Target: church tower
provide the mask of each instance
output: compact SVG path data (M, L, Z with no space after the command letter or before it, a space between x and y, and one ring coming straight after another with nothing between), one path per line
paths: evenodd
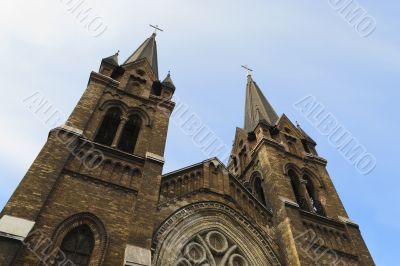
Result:
M298 125L294 125L285 114L279 117L249 73L247 78L244 128L237 128L231 158L227 169L258 199L273 211L273 223L277 233L277 240L281 250L282 260L288 265L374 265L373 261L359 231L358 225L349 219L326 169L327 161L318 155L316 148L316 142Z
M157 209L158 193L164 161L163 156L169 120L174 104L171 100L175 88L169 75L163 82L159 81L157 61L156 35L152 34L122 65L118 64L118 54L102 59L99 72L92 72L86 89L72 113L64 125L51 131L45 145L1 213L0 265L38 265L39 261L48 265L74 265L67 263L73 262L77 265L123 265L126 254L139 253L144 261L149 260L154 218Z
M123 266L189 266L348 265L370 266L374 264L357 225L349 219L326 169L327 161L317 154L315 141L284 115L279 117L251 76L247 76L244 128L237 128L231 155L227 167L217 158L211 158L169 173L162 174L168 125L175 104L171 99L176 89L170 75L159 81L156 36L155 32L140 45L138 49L120 65L118 53L103 59L98 72L91 72L87 88L65 124L50 131L47 141L0 215L0 265Z

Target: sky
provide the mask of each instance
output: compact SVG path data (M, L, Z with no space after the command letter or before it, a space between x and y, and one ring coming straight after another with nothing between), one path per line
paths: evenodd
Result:
M28 108L24 99L36 93L42 95L66 119L86 87L90 72L98 70L101 59L120 51L120 61L124 60L153 32L148 24L157 24L165 30L157 35L160 80L170 71L176 87L176 96L213 131L227 147L231 147L236 127L243 127L246 72L239 66L247 63L253 70L253 77L279 115L285 113L293 121L298 121L302 127L318 144L317 149L321 157L328 160L328 171L351 219L357 223L377 265L397 265L400 233L399 191L400 179L398 150L400 146L398 115L400 56L400 34L398 34L400 1L354 1L374 24L374 30L368 36L349 23L333 5L333 0L312 1L266 0L175 1L130 0L102 1L87 0L83 2L94 22L89 28L78 18L66 1L44 1L1 0L0 17L0 72L2 96L0 100L0 207L3 207L44 144L51 128L45 120ZM362 175L294 105L308 95L312 96L376 158L376 167L367 175ZM177 123L171 123L168 134L164 173L204 160L211 156L198 148Z

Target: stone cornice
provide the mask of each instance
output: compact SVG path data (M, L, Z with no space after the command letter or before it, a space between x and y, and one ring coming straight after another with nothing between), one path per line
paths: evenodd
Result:
M324 159L324 158L311 154L306 154L305 159L307 161L319 164L325 167L327 166L327 160Z
M311 154L305 154L305 156L301 156L290 152L284 149L286 148L281 144L272 139L264 137L261 141L258 142L256 146L252 151L251 156L255 153L259 151L263 144L268 144L273 147L277 149L277 151L283 152L285 154L304 161L304 160L308 162L316 163L325 167L326 167L328 161L321 157Z
M338 216L339 220L340 220L348 225L355 227L358 229L359 228L358 224L353 221L349 218L344 217L340 216Z
M217 160L224 168L225 169L229 172L226 167L218 158L214 157L209 159L208 159L198 163L190 165L186 167L170 172L162 175L162 178L166 178L173 175L180 175L187 171L193 171L191 170L200 166L203 166L204 164L213 160Z
M296 208L297 210L299 207L299 205L295 202L291 200L281 196L279 196L280 200L287 206Z
M112 155L121 160L124 160L130 162L137 162L144 163L145 159L144 157L125 152L122 151L112 147L103 145L95 142L90 141L86 139L82 139L85 141L87 141L91 143L98 149Z
M120 83L120 82L112 78L99 73L94 71L93 70L90 74L89 80L89 84L92 80L102 84L105 85L113 87L118 87Z
M146 160L150 160L157 163L162 164L164 164L165 160L164 161L164 157L161 156L150 152L146 152Z
M301 214L302 218L314 223L321 224L328 226L333 227L339 230L345 230L345 227L343 222L339 220L328 217L322 216L317 214L302 210L299 210L300 214Z
M60 131L75 135L78 140L80 141L92 144L95 148L103 152L107 153L108 156L110 154L121 160L124 160L132 163L137 162L143 163L145 162L145 158L141 156L136 155L129 153L124 152L115 148L97 143L90 140L84 137L79 131L73 130L72 129L74 128L69 127L61 126L63 127L58 127L50 131L50 133L56 133L56 131ZM69 143L65 144L68 145Z

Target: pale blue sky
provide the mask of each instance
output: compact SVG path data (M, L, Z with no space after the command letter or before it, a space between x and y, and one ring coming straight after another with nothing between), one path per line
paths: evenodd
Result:
M170 70L177 89L176 94L229 146L232 142L236 126L242 126L246 77L240 64L249 64L254 70L254 78L278 113L285 113L293 121L298 120L306 131L317 141L319 154L329 161L328 170L350 216L360 227L377 265L397 265L400 233L399 192L399 156L394 152L399 149L398 99L399 95L400 45L400 2L393 0L383 1L358 1L377 22L376 31L367 38L361 37L329 4L329 0L317 1L306 0L212 1L166 1L100 1L88 0L84 3L100 16L109 29L99 37L95 39L69 11L61 1L45 1L0 0L0 54L2 61L0 68L2 95L0 102L0 207L4 205L45 142L49 129L40 118L31 113L21 101L38 90L49 99L57 110L68 116L85 88L90 71L97 70L101 59L121 49L120 60L124 60L151 32L148 23L158 24L166 30L157 36L160 79ZM377 168L367 176L361 176L293 106L295 102L309 94L314 95L377 159ZM167 142L165 171L173 170L207 158L176 125L171 124Z

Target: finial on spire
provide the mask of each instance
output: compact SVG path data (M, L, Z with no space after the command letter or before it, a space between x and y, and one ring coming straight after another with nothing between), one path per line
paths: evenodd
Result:
M118 50L115 55L117 55L118 56L120 52L120 50Z
M156 25L153 25L149 24L150 27L154 28L154 30L153 34L156 35L157 35L157 31L159 31L163 32L164 30L158 27L160 26Z
M247 70L247 76L251 76L251 73L254 71L247 66L249 65L241 65L241 67Z

